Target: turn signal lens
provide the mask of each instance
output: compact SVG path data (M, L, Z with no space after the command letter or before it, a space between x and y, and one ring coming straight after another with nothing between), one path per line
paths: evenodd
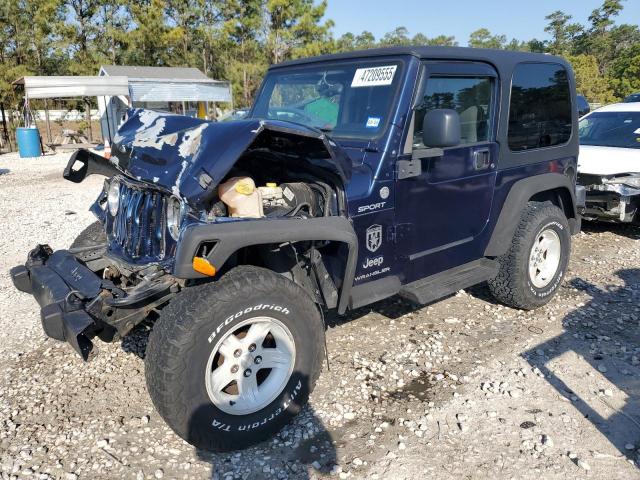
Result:
M194 257L192 264L194 270L205 275L210 276L215 276L216 268L206 259L202 257Z

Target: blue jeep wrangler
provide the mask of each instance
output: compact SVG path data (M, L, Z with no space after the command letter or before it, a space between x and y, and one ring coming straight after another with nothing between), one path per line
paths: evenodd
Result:
M130 110L114 141L113 157L108 160L87 151L77 151L63 173L73 183L95 173L106 176L104 187L92 209L99 221L85 230L68 250L54 251L40 244L28 256L26 264L12 269L13 284L39 301L43 328L50 337L70 343L86 360L93 352L93 337L109 341L125 336L146 317L155 321L146 352L146 375L149 392L159 413L181 437L201 449L235 449L263 440L285 425L304 405L320 373L325 351L323 309L336 309L339 314L396 295L422 305L484 281L498 300L514 308L532 309L548 303L560 286L567 267L572 236L580 229L575 181L578 145L575 83L570 66L560 58L538 54L461 48L405 47L354 52L292 61L270 67L248 116L242 120L218 123L146 110Z

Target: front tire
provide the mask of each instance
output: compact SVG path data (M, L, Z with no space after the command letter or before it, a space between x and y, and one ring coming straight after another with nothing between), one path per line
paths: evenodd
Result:
M571 238L567 220L563 212L556 206L548 202L529 202L516 229L510 249L503 255L498 257L499 269L497 276L488 282L491 292L496 299L509 306L526 310L537 308L549 302L560 286L566 271L570 254Z
M102 222L96 221L84 229L76 238L70 246L71 249L105 245L107 242L107 238Z
M320 373L323 355L323 326L318 309L310 297L300 286L269 270L242 265L233 269L216 282L188 288L179 293L162 312L149 338L145 363L148 390L156 409L172 429L186 441L201 449L219 451L243 448L269 438L291 420L306 403Z

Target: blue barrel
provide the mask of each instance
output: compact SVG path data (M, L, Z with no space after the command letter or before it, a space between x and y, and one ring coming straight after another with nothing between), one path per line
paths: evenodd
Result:
M21 127L16 129L16 138L20 158L37 157L42 155L40 137L39 132L37 128L23 128Z

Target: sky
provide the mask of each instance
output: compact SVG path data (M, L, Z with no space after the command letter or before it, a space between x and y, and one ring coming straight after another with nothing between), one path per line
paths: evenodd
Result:
M365 30L372 32L377 39L398 26L405 26L411 36L421 32L428 37L434 37L440 35L455 36L461 46L465 46L471 32L483 27L488 29L494 34L504 34L509 39L529 40L535 38L542 40L550 38L544 31L546 23L544 17L555 10L561 10L573 17L572 22L587 24L589 14L602 4L602 0L390 0L328 0L326 18L335 21L334 34L337 38L348 31L357 34ZM640 24L640 0L626 0L621 15L617 17L616 23Z

